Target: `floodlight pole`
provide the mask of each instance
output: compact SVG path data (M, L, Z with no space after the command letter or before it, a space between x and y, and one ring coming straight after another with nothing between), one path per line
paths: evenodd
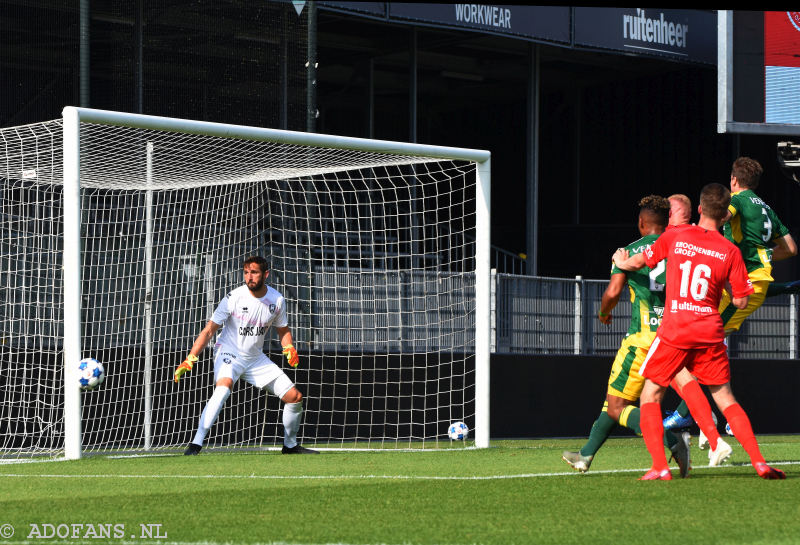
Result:
M80 166L80 122L78 110L72 106L63 109L63 178L64 182L63 245L63 282L64 314L63 318L64 330L63 356L64 374L64 452L67 459L81 459L81 402L77 366L81 358L81 269L80 258L81 252Z

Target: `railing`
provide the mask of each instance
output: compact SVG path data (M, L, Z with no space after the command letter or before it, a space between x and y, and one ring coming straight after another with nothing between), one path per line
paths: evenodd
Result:
M491 247L491 267L501 273L520 275L525 275L527 272L527 260L525 256L521 254L516 254L493 245Z
M629 299L624 292L613 312L612 323L607 326L600 323L596 316L608 280L591 280L580 278L552 278L525 276L493 272L492 293L492 349L493 353L615 355L628 328L631 308ZM794 295L782 295L767 299L755 313L746 319L740 331L731 335L728 340L730 356L742 358L798 359L798 333L797 328L798 298Z

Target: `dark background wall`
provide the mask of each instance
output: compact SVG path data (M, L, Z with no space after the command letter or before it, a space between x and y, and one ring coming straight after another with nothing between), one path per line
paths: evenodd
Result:
M731 161L740 153L760 159L766 170L760 194L800 239L800 189L777 172L775 145L779 137L721 135L716 133L716 66L573 48L467 31L397 23L319 8L317 30L317 132L487 149L492 152L492 244L515 253L527 252L526 173L530 144L526 127L532 56L537 49L540 60L539 239L539 275L605 278L611 250L638 237L635 227L636 203L644 194L684 192L696 200L701 187L712 180L727 184ZM298 15L290 2L171 0L160 2L111 0L90 3L89 107L297 130L306 130L307 92L308 8ZM0 127L60 118L62 106L80 104L79 4L53 0L1 0L0 5ZM775 268L779 280L800 277L796 259ZM416 120L411 120L411 78L417 79Z
M489 149L492 153L492 244L515 253L526 253L527 102L532 50L537 46L540 58L539 179L539 275L600 278L607 277L612 250L639 237L635 226L638 200L648 194L687 193L695 202L703 185L712 181L728 185L731 164L739 154L753 156L763 163L765 173L760 193L798 237L800 188L779 173L776 158L777 137L717 134L717 75L715 66L565 48L455 30L417 28L359 19L343 14L319 12L319 131L356 136L406 140L415 135L418 142ZM409 118L410 43L417 41L418 121L415 128ZM795 260L777 265L775 275L780 279L800 276ZM374 93L374 118L370 124L364 103ZM341 35L359 36L357 43L341 39Z
M608 376L613 358L589 356L529 356L493 355L491 361L491 406L490 419L493 438L544 437L588 437L591 427L601 410L606 396ZM800 409L795 402L796 385L800 383L800 367L794 360L753 360L733 359L731 363L732 385L735 396L747 413L757 434L770 433L800 433ZM668 390L661 408L672 411L680 400L672 389ZM633 435L628 429L617 427L618 435ZM724 420L718 410L714 409L720 417L720 430L724 427Z

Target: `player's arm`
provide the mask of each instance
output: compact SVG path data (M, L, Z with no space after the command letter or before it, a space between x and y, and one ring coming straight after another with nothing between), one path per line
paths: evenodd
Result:
M287 363L292 367L296 367L299 363L299 357L297 352L293 345L293 337L289 326L277 327L276 328L282 348L282 353L287 359Z
M772 261L778 261L792 257L797 255L797 246L791 234L787 234L772 241L777 245L772 250Z
M644 267L646 263L646 259L644 253L641 253L630 256L627 250L620 248L613 254L612 259L617 268L627 271L637 271Z
M726 214L722 221L722 225L731 221L732 217L739 212L735 204L734 198L732 196L732 200L728 207Z
M184 374L192 369L194 364L198 361L198 356L209 343L213 336L219 329L222 325L210 320L197 337L192 346L189 353L186 358L176 369L174 373L174 381L177 383Z
M733 217L734 213L733 214L730 208L729 208L725 216L722 221L722 224L728 223L731 219ZM735 208L734 211L735 213Z
M749 294L748 296L740 297L733 297L732 300L732 304L738 309L743 309L747 307L749 300Z
M612 317L611 313L618 303L622 292L626 283L627 278L624 273L614 273L611 277L608 285L602 296L601 303L598 315L600 322L607 325L611 323Z

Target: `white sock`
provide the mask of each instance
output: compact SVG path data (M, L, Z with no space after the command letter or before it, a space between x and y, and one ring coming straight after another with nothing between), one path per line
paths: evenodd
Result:
M286 447L291 448L297 445L297 433L299 429L303 409L302 406L302 401L295 403L285 403L283 409L284 443Z
M198 429L192 442L198 445L202 445L211 427L216 420L225 402L230 394L230 388L223 386L216 386L211 397L204 408L199 420Z

